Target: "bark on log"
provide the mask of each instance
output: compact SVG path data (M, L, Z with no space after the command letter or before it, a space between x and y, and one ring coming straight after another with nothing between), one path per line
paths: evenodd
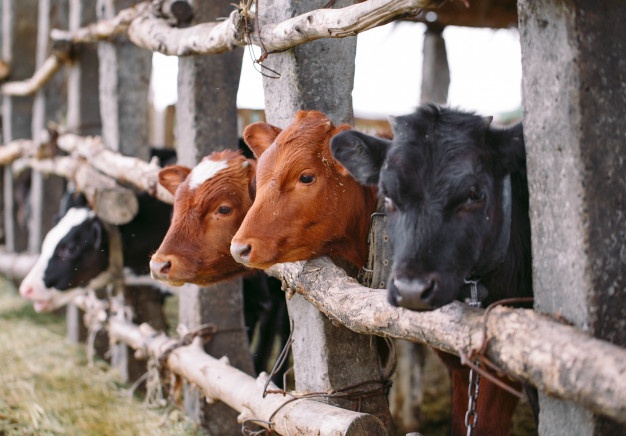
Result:
M88 26L71 31L56 29L52 29L50 33L51 39L57 41L64 41L74 43L93 43L102 40L108 40L116 35L126 33L131 22L138 16L150 8L150 2L143 2L119 12L114 18L107 20L100 20Z
M263 399L263 388L267 380L267 374L263 373L256 379L231 366L226 357L217 360L204 352L200 338L196 338L190 345L174 348L165 362L170 371L181 376L199 388L208 399L222 401L240 413L237 421L242 422L247 419L253 419L263 427L268 428L267 422L272 421L271 428L279 434L317 435L322 434L363 435L384 435L384 429L380 421L372 415L345 410L309 399L296 399L278 394L269 394ZM178 342L162 333L158 334L147 324L138 326L118 318L110 317L108 324L108 331L111 339L122 342L157 359L170 347L176 346ZM271 382L268 389L279 389Z
M27 96L32 95L47 83L69 58L62 54L54 53L37 69L34 75L30 78L22 81L8 82L2 85L0 89L0 92L5 95L16 96Z
M94 168L119 182L131 184L139 190L147 192L162 201L171 204L173 203L173 196L164 188L158 184L158 174L160 167L157 162L146 162L140 159L128 156L124 156L107 148L100 137L85 137L72 134L62 134L57 141L59 148L69 153L85 158Z
M10 142L4 145L0 146L0 166L9 165L22 156L28 156L36 153L36 147L33 141L29 139L18 139Z
M112 178L99 172L84 159L69 156L43 160L29 159L28 165L44 174L55 174L75 181L77 190L83 193L91 206L100 218L109 223L116 225L128 223L136 214L138 210L138 202L135 194L132 190L122 187Z
M9 252L3 249L0 249L0 273L8 279L17 282L21 282L34 265L39 256L38 254L15 253Z
M310 261L275 265L265 272L283 280L283 287L289 291L300 293L320 311L355 332L385 336L425 343L439 349L458 355L460 351L467 355L482 345L485 325L489 341L486 356L509 374L533 385L549 395L577 402L595 412L626 423L626 349L594 338L575 328L532 310L497 307L491 311L485 324L484 310L472 308L461 303L453 303L432 312L417 312L390 306L386 299L386 290L364 288L325 257Z
M123 10L112 20L102 20L93 25L70 32L57 30L51 31L51 38L58 41L81 42L95 42L112 36L127 29L131 41L141 47L168 55L184 56L200 54L216 54L225 52L237 46L244 46L250 43L264 47L269 52L282 51L307 42L322 38L345 38L387 23L404 16L414 16L423 8L432 8L440 6L444 1L438 0L370 0L339 9L319 9L279 23L265 24L260 31L260 40L258 33L253 28L254 16L249 10L234 10L226 21L212 23L205 23L183 29L172 28L166 19L156 16L152 9L142 4ZM244 30L244 16L249 25L250 34L246 37Z

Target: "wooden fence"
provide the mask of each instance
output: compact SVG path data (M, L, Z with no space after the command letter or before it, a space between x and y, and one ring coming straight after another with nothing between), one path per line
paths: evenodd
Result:
M270 123L284 127L297 109L319 109L336 122L352 122L351 85L356 34L389 21L417 15L421 8L439 7L441 2L424 0L371 0L355 4L337 0L332 9L321 9L325 1L306 2L308 10L286 0L259 3L243 1L236 9L228 2L202 2L193 8L181 1L140 2L125 9L113 0L7 0L3 1L2 58L9 68L9 82L2 84L3 138L0 161L3 165L3 250L0 254L1 272L19 281L35 258L67 180L89 196L94 209L108 222L122 222L132 210L105 207L103 191L124 200L129 184L171 203L171 196L156 185L157 165L148 162L148 88L151 51L180 56L176 121L177 153L181 164L194 165L207 152L237 143L238 131L235 101L243 46L253 44L262 47L265 69L279 73L280 78L265 78L266 117ZM426 314L388 306L384 290L363 287L326 258L274 266L267 272L282 279L293 324L293 345L296 391L322 392L326 405L305 397L264 394L266 375L254 379L245 335L215 335L203 346L199 337L207 323L222 331L243 331L240 280L203 288L187 285L180 290L180 322L188 330L179 338L170 338L146 325L132 325L118 305L80 297L69 310L67 319L75 319L77 306L90 313L99 313L113 342L123 343L115 360L131 380L139 376L128 371L134 348L144 358L158 359L201 391L206 400L187 389L185 403L188 411L214 434L235 434L244 421L285 434L384 434L393 428L386 402L381 396L361 401L358 413L353 402L329 394L371 380L380 383L377 355L371 345L371 335L422 343L463 356L471 356L488 340L484 355L509 374L535 386L541 391L542 410L565 408L565 412L541 415L539 431L549 433L568 415L593 434L626 426L626 352L622 333L611 332L609 326L620 329L620 317L587 318L551 302L571 292L592 315L603 310L591 296L607 291L591 285L603 283L588 268L589 277L575 285L584 291L558 287L538 261L549 238L534 223L533 234L538 311L497 307L487 312L456 303ZM520 23L525 51L525 91L533 99L528 83L546 73L533 69L534 56L541 58L538 17L545 14L558 23L576 18L555 12L555 3L545 0L535 5L520 1ZM616 262L601 264L614 279L612 290L618 314L626 310L623 267L624 233L618 233ZM531 170L531 203L535 206L533 220L552 220ZM540 127L533 108L525 105L531 164ZM26 202L19 192L25 173L31 186ZM626 7L616 1L611 14L626 16ZM587 243L585 238L575 232L569 236ZM37 23L32 18L33 10L39 10ZM624 229L623 214L616 224ZM57 130L45 129L51 121Z

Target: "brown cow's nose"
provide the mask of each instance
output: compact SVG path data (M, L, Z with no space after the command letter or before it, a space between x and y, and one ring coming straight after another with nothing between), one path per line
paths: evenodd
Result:
M150 264L151 275L154 279L161 280L164 278L166 278L170 271L172 265L169 260L164 261L160 261L150 260L149 266Z
M250 255L252 248L250 244L231 243L230 247L230 251L232 256L237 262L245 264L248 263Z

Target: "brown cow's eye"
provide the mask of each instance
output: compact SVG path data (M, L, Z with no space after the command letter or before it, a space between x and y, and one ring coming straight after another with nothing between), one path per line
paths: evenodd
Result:
M314 182L315 180L315 176L311 174L301 174L299 180L302 184L310 184Z
M227 206L220 206L218 209L218 213L222 215L227 215L231 213L232 212L232 208Z
M384 207L387 212L393 212L396 210L396 206L394 202L391 198L387 197L385 197L384 200Z

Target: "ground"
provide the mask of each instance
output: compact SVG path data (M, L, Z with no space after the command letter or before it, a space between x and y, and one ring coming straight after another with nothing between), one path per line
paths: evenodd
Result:
M0 278L0 435L127 435L190 435L203 434L177 409L170 410L149 408L135 396L129 393L129 387L120 383L118 374L103 362L96 361L94 366L89 368L84 346L71 345L65 337L64 319L59 315L34 313L30 304L20 297L12 284Z

